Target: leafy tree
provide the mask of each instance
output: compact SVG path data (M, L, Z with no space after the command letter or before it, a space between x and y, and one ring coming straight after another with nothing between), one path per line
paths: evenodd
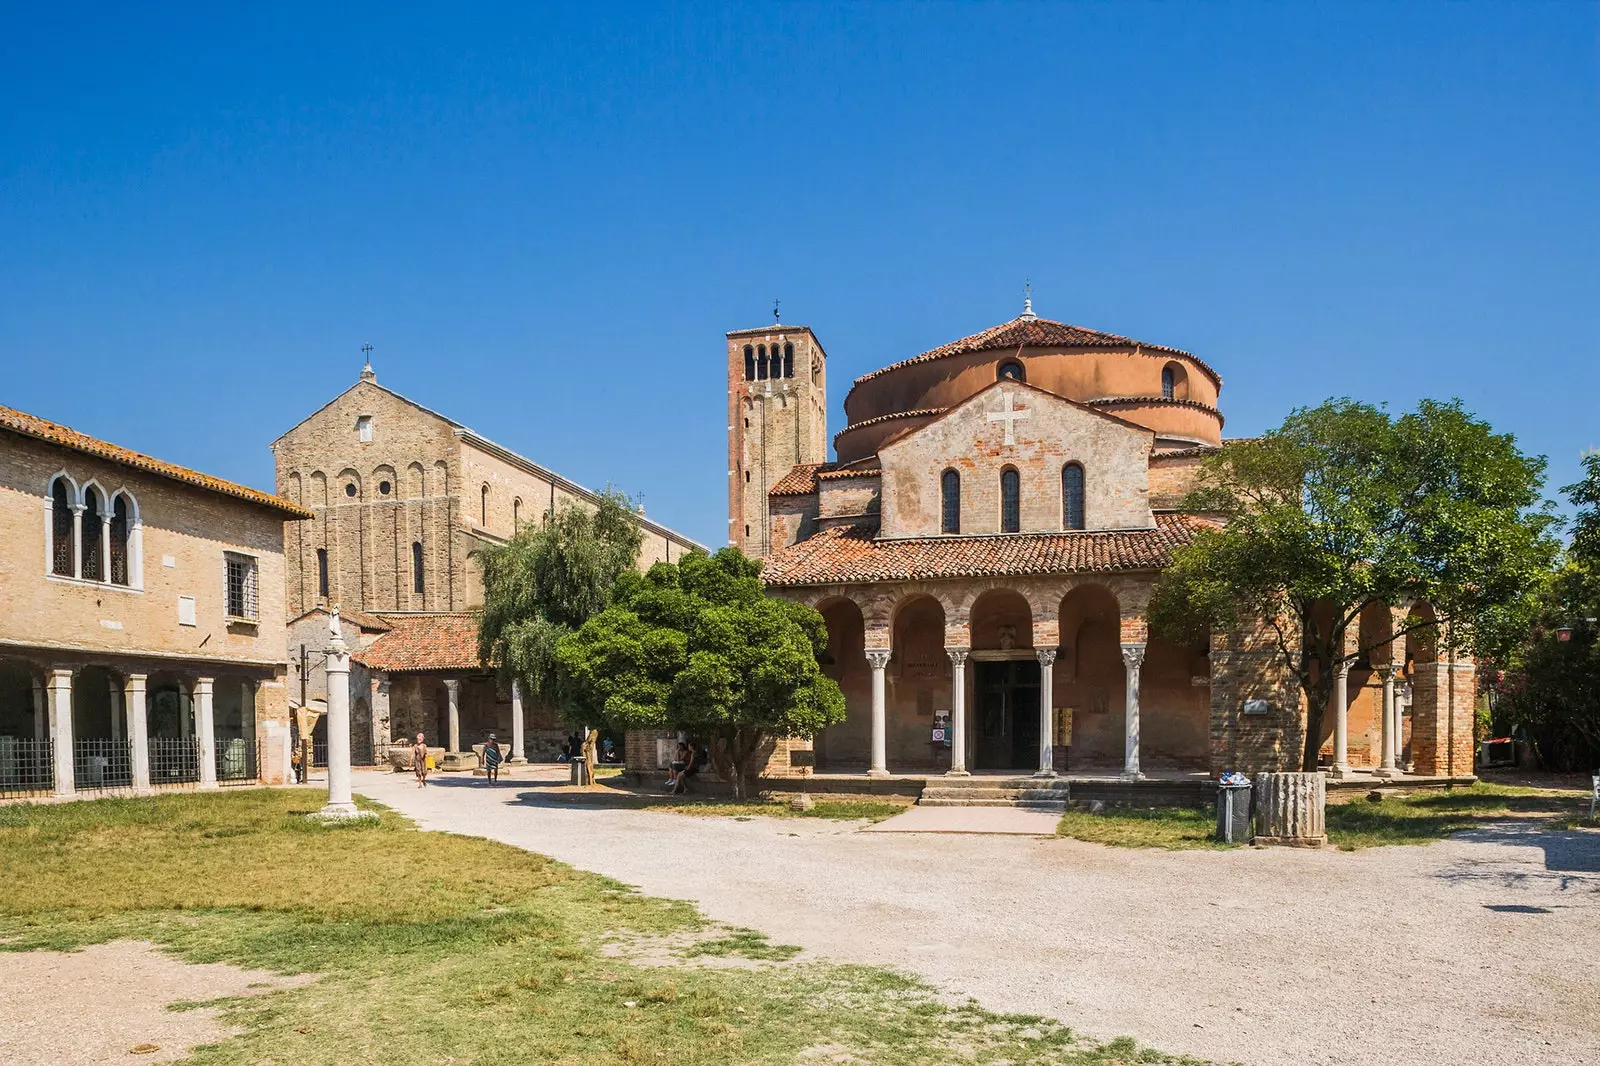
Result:
M1562 490L1577 508L1571 541L1542 598L1540 616L1528 639L1504 658L1506 669L1494 687L1496 725L1519 729L1534 745L1543 764L1554 769L1594 769L1600 765L1600 589L1600 451L1584 456L1585 477Z
M633 572L644 539L636 515L625 495L608 489L592 509L568 501L536 525L523 526L507 543L477 550L484 576L484 603L479 632L479 657L519 681L528 697L548 706L561 705L562 693L555 659L558 642L604 608L618 579ZM594 766L593 735L584 746Z
M1263 625L1280 660L1308 699L1303 768L1314 771L1335 665L1364 657L1376 645L1345 641L1366 605L1428 603L1434 617L1412 615L1394 629L1394 638L1431 626L1442 644L1483 654L1505 645L1528 624L1537 590L1556 550L1549 511L1538 508L1545 460L1522 454L1511 435L1498 434L1454 403L1423 401L1415 412L1392 418L1384 409L1344 399L1293 412L1281 426L1256 439L1233 442L1207 458L1183 510L1220 519L1220 526L1199 532L1159 580L1151 604L1152 625L1196 636L1207 629L1250 630Z
M767 595L759 576L760 564L727 547L711 557L695 551L674 564L658 563L642 576L629 574L616 581L611 606L559 641L556 654L570 713L578 720L618 728L678 729L707 740L717 773L744 798L749 760L768 738L810 735L845 718L845 703L837 684L821 672L817 659L826 652L826 631L821 615L809 607Z

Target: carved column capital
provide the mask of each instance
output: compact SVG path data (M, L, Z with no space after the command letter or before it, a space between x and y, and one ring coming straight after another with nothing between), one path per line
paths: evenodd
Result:
M875 670L883 670L889 663L892 653L889 649L868 649L865 653L870 666Z
M970 648L966 647L951 647L945 649L951 661L954 668L959 669L964 667L970 654Z
M1036 655L1042 668L1049 668L1055 663L1058 653L1058 648L1041 648L1036 650Z
M1347 678L1350 672L1353 663L1350 660L1346 659L1339 662L1334 666L1333 673L1338 677L1343 678Z
M1141 667L1147 647L1145 643L1125 643L1120 646L1122 655L1126 666L1130 671L1137 670Z

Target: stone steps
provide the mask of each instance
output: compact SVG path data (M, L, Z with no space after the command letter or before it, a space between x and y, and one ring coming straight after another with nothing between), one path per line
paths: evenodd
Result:
M933 806L1009 807L1053 811L1064 811L1069 800L1067 782L1047 782L1029 778L1002 779L980 778L966 781L947 781L926 786L917 801L918 805Z

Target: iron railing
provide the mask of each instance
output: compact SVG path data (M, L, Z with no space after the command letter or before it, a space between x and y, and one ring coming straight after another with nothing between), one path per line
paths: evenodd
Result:
M93 738L73 738L75 788L79 791L97 791L130 787L132 783L132 762L131 743L125 739Z
M252 784L257 781L256 756L256 746L253 738L222 738L217 740L215 753L217 783L222 786Z
M0 796L9 797L43 796L53 793L53 748L50 741L0 736Z
M328 745L326 740L318 741L314 740L312 746L312 768L326 768L328 764Z
M148 743L151 784L155 786L198 783L199 779L199 742L194 738L150 737Z

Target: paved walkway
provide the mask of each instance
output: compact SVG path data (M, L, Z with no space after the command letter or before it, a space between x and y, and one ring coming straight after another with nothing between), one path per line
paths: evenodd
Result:
M1285 849L1184 852L1137 851L1022 836L865 833L856 825L809 819L729 819L558 805L528 778L490 786L481 779L449 777L422 791L401 775L358 773L355 787L432 828L491 837L618 878L651 894L693 900L709 915L835 959L899 967L990 1008L1048 1015L1102 1038L1125 1034L1168 1051L1260 1066L1494 1063L1503 1066L1600 1062L1600 834L1485 830L1425 847L1383 848L1354 853Z
M912 806L903 813L866 827L866 832L958 834L989 834L1035 836L1054 836L1061 815L1042 811L1005 807L964 807Z

